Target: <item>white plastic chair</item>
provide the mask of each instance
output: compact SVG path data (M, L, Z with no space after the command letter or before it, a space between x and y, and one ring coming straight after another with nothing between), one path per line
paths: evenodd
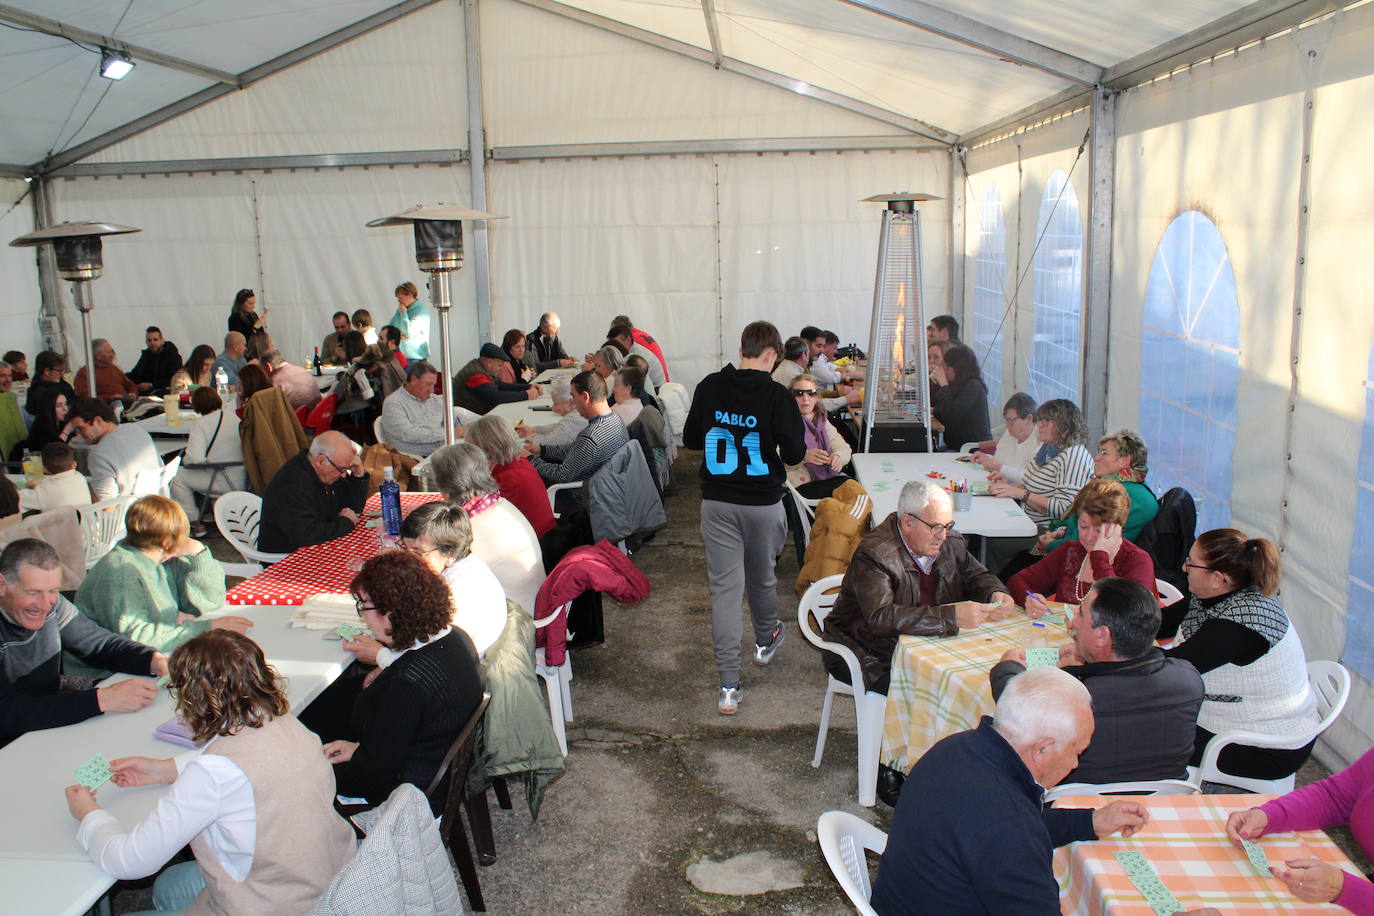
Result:
M388 442L383 433L382 417L378 416L374 421L373 429L375 438L378 444L395 447L393 443ZM403 452L401 453L417 459L421 459L426 457Z
M156 495L170 496L170 481L180 467L182 457L178 455L169 464L156 468L152 468L141 471L136 474L130 493L135 496ZM171 468L171 475L166 474L167 468Z
M817 838L827 864L860 916L878 916L870 904L871 893L866 852L871 851L881 855L885 850L888 837L881 829L848 812L833 810L821 814L817 822Z
M560 514L557 510L556 503L556 499L558 492L566 490L580 490L586 481L573 481L569 482L551 484L547 488L547 493L551 509L555 518L559 518Z
M1079 783L1066 783L1055 787L1044 795L1043 802L1047 804L1065 796L1136 794L1161 795L1185 795L1198 794L1200 790L1198 785L1184 779L1165 779L1163 780L1107 783L1103 784Z
M262 571L263 565L277 562L285 558L288 554L265 553L257 549L262 500L254 493L243 491L233 491L223 495L215 502L214 511L216 525L222 535L240 554L246 562L242 564L223 564L228 575L251 576Z
M176 475L181 467L182 463L182 456L179 454L162 467L159 480L159 486L157 492L161 495L170 498L170 484L172 480Z
M546 665L545 648L536 648L536 673L544 680L552 724L563 756L568 754L565 722L573 722L571 688L572 671L571 652L566 653L563 664L555 666ZM571 607L571 601L559 606L548 616L534 621L536 629L546 627L561 615L566 615Z
M1166 580L1156 578L1156 587L1161 607L1168 607L1183 599L1182 592Z
M804 543L809 545L810 539L810 531L815 518L815 510L821 499L809 499L801 494L799 490L790 482L786 482L786 487L797 511Z
M85 568L89 570L125 535L125 521L128 508L137 497L129 494L86 506L76 508L85 548Z
M968 455L979 448L980 442L975 441L962 444L959 450L959 454Z
M838 654L848 665L851 683L847 685L829 673L812 767L820 767L834 698L837 694L855 697L858 753L857 757L858 801L861 806L872 807L876 802L876 783L887 697L883 694L862 690L862 672L856 655L846 646L824 639L808 619L813 615L818 625L822 626L835 601L836 594L825 594L831 590L838 591L844 576L837 574L820 579L809 587L798 605L798 626L806 639L818 648Z
M1321 660L1307 663L1309 687L1315 695L1319 721L1313 732L1279 737L1242 731L1230 731L1217 734L1207 744L1199 767L1189 767L1189 780L1200 787L1203 782L1215 782L1257 793L1284 794L1293 791L1295 783L1294 774L1274 781L1225 773L1218 768L1218 760L1223 749L1232 743L1258 747L1283 748L1301 747L1326 730L1338 717L1347 701L1351 690L1351 678L1348 670L1337 661Z

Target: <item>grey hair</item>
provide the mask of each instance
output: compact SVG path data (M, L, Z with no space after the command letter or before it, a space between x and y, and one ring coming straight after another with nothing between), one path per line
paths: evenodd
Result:
M12 366L7 362L0 360L0 370L12 369Z
M47 542L33 538L25 538L16 540L7 545L0 554L0 574L9 582L14 582L18 576L19 568L24 565L33 566L40 569L49 570L60 568L61 562L57 551Z
M546 312L541 315L539 323L540 328L545 327L549 324L550 319L558 318L557 313L551 312Z
M1076 735L1081 711L1091 712L1091 695L1081 681L1057 667L1045 666L1028 670L1011 678L997 702L994 717L994 727L1013 747L1019 749L1045 738L1053 739L1057 743L1069 743Z
M571 376L564 375L556 377L549 387L552 402L567 402L572 400L572 395Z
M461 442L454 445L444 446L431 453L430 462L436 484L447 500L461 504L473 498L499 492L499 486L490 472L486 455L480 448L469 443Z
M285 358L279 350L275 349L271 349L262 354L260 358L262 362L266 363L275 368L285 363Z
M101 348L110 346L108 339L102 338L96 338L91 341L92 349L93 351Z
M497 416L488 414L466 428L465 440L481 449L493 465L504 465L519 459L521 452L521 446L514 434L509 422Z
M897 503L897 510L900 515L919 515L932 501L939 500L946 504L953 505L948 490L929 481L920 479L908 481L903 487Z
M624 357L619 350L614 347L607 346L600 349L595 355L601 357L613 372L618 370L624 367Z
M405 370L406 378L409 381L430 374L438 374L438 370L430 362L423 360L417 360L409 363Z
M330 451L328 439L317 436L311 442L309 446L308 453L309 457L313 458Z
M429 537L434 543L437 550L445 557L454 560L465 559L470 553L473 536L468 516L460 507L441 501L432 501L419 506L404 518L400 531L401 537L413 539L423 536Z

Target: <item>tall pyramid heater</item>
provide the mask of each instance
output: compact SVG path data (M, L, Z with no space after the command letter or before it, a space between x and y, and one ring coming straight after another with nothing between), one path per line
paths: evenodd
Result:
M920 215L916 204L941 198L930 195L903 192L870 197L864 201L886 203L882 216L863 408L865 420L864 447L866 452L932 451L931 410L925 329L927 321L922 290Z

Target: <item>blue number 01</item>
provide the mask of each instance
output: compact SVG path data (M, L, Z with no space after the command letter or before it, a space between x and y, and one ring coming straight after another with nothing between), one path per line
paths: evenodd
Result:
M712 428L705 437L705 459L708 471L714 475L728 476L734 473L739 465L739 455L734 436L730 430L718 426ZM754 430L743 437L742 443L749 462L745 469L746 476L765 476L770 472L761 452L761 434Z

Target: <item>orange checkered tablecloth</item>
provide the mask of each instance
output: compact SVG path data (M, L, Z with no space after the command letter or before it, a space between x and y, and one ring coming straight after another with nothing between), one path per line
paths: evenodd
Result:
M1265 803L1272 795L1195 795L1139 797L1149 810L1150 821L1136 837L1072 843L1055 851L1054 869L1060 888L1062 913L1082 916L1117 914L1124 916L1153 916L1154 912L1112 855L1118 851L1133 850L1142 854L1185 911L1213 906L1226 914L1269 913L1306 914L1346 912L1334 904L1307 904L1294 897L1282 882L1271 876L1259 876L1241 847L1232 845L1224 831L1229 813ZM1359 871L1322 830L1269 835L1257 842L1272 864L1299 857L1314 857L1358 875ZM1098 807L1114 799L1110 796L1065 797L1055 802L1056 807Z
M360 523L349 534L331 541L298 549L257 575L238 584L227 592L226 605L300 605L310 596L323 593L347 593L348 587L361 563L378 552L378 527L367 527L368 519L360 519ZM443 498L437 493L401 493L401 511L407 513L423 503ZM365 505L364 514L380 512L379 496L374 494Z

